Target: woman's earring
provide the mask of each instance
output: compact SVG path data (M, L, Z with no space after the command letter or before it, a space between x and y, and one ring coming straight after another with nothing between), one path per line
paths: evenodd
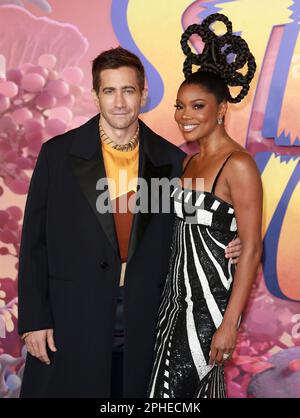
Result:
M218 117L217 120L218 125L222 125L223 123L223 118L222 117Z

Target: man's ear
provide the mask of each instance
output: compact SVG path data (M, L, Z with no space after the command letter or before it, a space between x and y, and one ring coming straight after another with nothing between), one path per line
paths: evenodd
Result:
M98 96L95 90L93 88L91 92L92 98L97 108L99 109L99 101Z
M148 89L149 88L145 87L142 92L141 107L144 107L146 105L148 97Z

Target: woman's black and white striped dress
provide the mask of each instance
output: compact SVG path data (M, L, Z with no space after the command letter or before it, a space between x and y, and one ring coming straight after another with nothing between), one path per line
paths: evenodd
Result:
M236 236L237 227L233 206L223 201L213 194L215 183L211 193L177 188L172 193L176 214L172 246L172 254L159 312L153 371L148 392L148 397L169 398L226 397L223 367L208 365L211 340L213 335L220 324L229 299L232 285L234 269L230 259L225 259L224 247Z

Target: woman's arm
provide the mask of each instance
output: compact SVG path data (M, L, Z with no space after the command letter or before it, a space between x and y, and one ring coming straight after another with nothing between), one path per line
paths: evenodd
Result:
M237 222L239 236L242 246L241 254L237 266L233 283L232 292L221 325L216 332L213 338L211 352L211 362L215 361L219 363L223 362L223 353L231 353L235 347L237 330L239 319L243 311L248 300L252 285L256 277L262 251L261 236L262 210L262 187L260 175L255 163L249 154L242 152L236 152L231 158L226 169L226 178L234 208Z

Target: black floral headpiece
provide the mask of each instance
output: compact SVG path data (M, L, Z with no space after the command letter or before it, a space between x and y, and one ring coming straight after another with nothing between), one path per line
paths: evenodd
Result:
M188 26L181 38L181 46L183 51L186 56L183 67L185 78L192 74L192 65L200 66L199 71L205 71L213 73L220 76L228 86L240 86L241 90L235 98L229 95L228 101L232 103L238 103L246 96L249 90L250 83L254 76L256 68L255 60L245 40L239 36L232 34L232 22L224 15L219 13L215 13L204 19L201 24L195 24ZM189 38L195 34L200 36L205 45L202 53L196 54L192 52L188 44ZM218 21L224 22L227 30L225 34L218 36L210 29L210 25ZM247 71L245 75L238 71L243 68L247 63Z

